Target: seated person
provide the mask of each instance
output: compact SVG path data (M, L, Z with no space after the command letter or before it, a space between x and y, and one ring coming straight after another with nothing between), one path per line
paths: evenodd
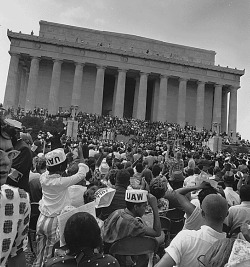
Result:
M199 263L198 259L200 255L205 255L213 243L214 243L218 240L223 239L227 236L223 231L223 222L226 217L228 213L228 208L227 201L223 197L219 195L212 194L207 196L206 196L202 203L202 215L204 219L205 223L200 230L195 231L191 230L183 230L177 234L170 244L165 250L165 254L158 264L155 266L160 267L171 267L175 266L182 267L186 266L199 267Z
M158 212L157 201L155 197L144 190L132 190L134 189L126 191L125 199L127 208L114 211L104 222L104 239L103 237L107 249L113 243L118 240L122 239L126 237L144 236L159 237L161 234L161 226ZM153 227L150 227L144 224L141 218L145 213L145 210L147 206L147 200L153 211ZM148 257L143 256L136 261L137 266L142 266L148 261ZM124 257L119 258L121 265L125 264L124 261ZM132 265L134 264L132 260L128 263ZM126 258L126 263L128 264L127 259Z
M167 211L169 207L169 202L168 200L164 198L165 192L165 185L163 181L162 181L160 177L158 177L153 180L150 185L150 193L156 197L158 205L158 209L159 213L167 212Z
M201 227L205 222L201 212L201 208L202 202L207 195L214 194L218 194L218 191L214 188L208 183L204 182L203 182L198 186L188 187L177 189L175 192L176 197L178 200L182 208L185 212L186 214L186 218L185 223L183 229L195 230L199 230ZM184 195L196 190L200 190L199 194L198 195L199 205L196 206L190 202L188 198Z
M238 193L233 190L234 184L235 182L234 173L230 171L228 171L224 174L223 181L224 179L225 188L224 190L225 196L228 202L229 206L239 205L240 203L240 198L238 194Z
M243 185L240 189L240 195L241 203L240 205L236 205L229 208L229 214L225 222L229 228L231 233L234 234L231 236L236 237L239 232L240 232L240 228L242 224L246 223L250 224L250 185Z
M97 266L104 267L108 266L112 266L119 267L119 264L115 258L110 255L105 255L96 252L96 248L98 251L102 245L101 232L96 220L91 214L84 212L78 212L71 216L68 220L65 226L64 233L65 240L66 246L69 250L68 255L61 257L56 257L49 260L48 261L45 266L48 267L56 267L65 266L63 267L72 266L70 267L77 266L79 267L84 266L90 266L88 267Z
M129 184L130 179L130 175L128 171L124 169L123 170L119 170L116 175L116 179L115 186L116 191L111 203L110 206L106 207L107 208L102 208L99 218L103 220L107 219L110 214L114 211L119 209L123 209L126 208L125 196L126 190Z

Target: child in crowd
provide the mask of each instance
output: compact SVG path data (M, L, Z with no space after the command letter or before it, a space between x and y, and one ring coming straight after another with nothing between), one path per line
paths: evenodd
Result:
M65 153L63 149L58 148L50 152L45 155L48 172L42 173L40 180L42 188L43 197L39 203L39 208L41 213L37 222L37 231L36 235L37 247L37 257L32 267L40 267L47 259L51 257L53 246L56 240L57 217L65 206L70 205L70 199L68 189L68 187L79 182L86 177L86 174L89 170L88 166L84 164L84 161L81 148L81 144L79 144L79 154L80 160L78 172L72 176L62 177L67 167L67 162Z

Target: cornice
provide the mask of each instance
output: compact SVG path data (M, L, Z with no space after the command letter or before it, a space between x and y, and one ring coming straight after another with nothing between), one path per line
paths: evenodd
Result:
M205 64L186 61L178 59L168 58L159 56L142 54L143 53L136 53L132 51L127 51L113 48L109 47L99 46L94 46L84 43L76 43L63 40L48 38L20 33L13 32L8 29L7 35L10 40L13 38L33 42L50 44L60 46L71 47L81 49L89 50L98 52L114 54L122 56L125 58L128 57L140 58L140 59L156 61L166 63L181 65L198 68L215 71L233 74L243 76L246 70L242 70L225 67L218 66Z

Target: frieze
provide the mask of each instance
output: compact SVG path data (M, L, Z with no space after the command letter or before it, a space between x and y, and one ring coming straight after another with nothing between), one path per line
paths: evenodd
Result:
M203 69L201 69L201 74L206 76L207 74L207 70Z
M12 40L11 44L16 46L20 46L20 40L14 40L16 39Z
M36 49L40 49L41 48L41 44L39 43L33 43L33 47Z
M182 66L182 71L185 73L189 72L189 67L185 66Z
M180 65L175 64L171 64L170 66L170 70L172 70L182 72L182 66Z
M150 66L150 61L146 59L145 61L144 59L144 65L146 66Z
M58 52L61 53L63 52L63 46L58 46L57 49Z
M220 74L218 74L220 78L224 78L224 73L220 72L218 73Z
M218 72L210 70L208 70L207 73L208 76L214 77L218 77Z
M120 60L123 62L128 62L128 57L122 56L121 55Z
M107 57L107 54L105 53L99 53L99 58L104 59L108 58Z
M224 76L225 79L230 80L234 80L234 75L232 74L225 73Z

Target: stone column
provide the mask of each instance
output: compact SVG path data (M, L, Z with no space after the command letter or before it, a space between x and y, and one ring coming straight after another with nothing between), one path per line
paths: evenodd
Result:
M115 106L116 98L117 90L118 76L117 74L114 75L115 79L114 90L112 102L112 115L115 116Z
M25 82L26 76L26 71L24 67L22 67L21 74L20 88L19 101L18 101L21 108L24 108L25 106L25 101L26 97L25 86L26 80Z
M24 95L23 100L24 98L24 103L23 107L25 108L26 97L27 95L27 91L29 76L29 68L27 67L23 68L25 69L25 75L24 90Z
M166 112L167 96L167 92L168 76L164 75L161 75L160 80L159 100L158 104L157 121L161 121L162 122L166 121L166 117L167 113Z
M125 92L126 74L127 70L122 69L120 70L119 68L118 72L117 87L115 97L114 112L114 116L121 117L123 117L125 96Z
M234 142L236 139L236 134L237 116L237 91L238 87L233 87L233 85L230 89L230 94L229 109L228 126L228 135L233 138Z
M213 124L216 125L213 130L215 130L219 135L219 133L221 126L221 116L222 98L222 85L218 84L216 84L215 87L214 96L213 113Z
M18 73L18 68L20 55L12 52L9 52L11 56L10 61L8 74L7 78L6 87L3 106L6 108L6 109L14 107L15 99L17 93Z
M62 61L61 61L57 59L53 61L55 62L54 63L53 66L51 82L50 89L49 97L48 112L50 114L56 114L58 111L58 102L60 85L61 69Z
M146 110L147 91L147 85L148 73L141 73L140 76L139 90L138 95L138 103L137 107L136 118L141 120L145 120Z
M205 88L205 83L202 81L198 81L197 92L196 109L196 118L195 122L196 128L199 132L200 131L203 129L204 125L204 112Z
M38 81L39 69L39 63L40 59L37 57L32 57L30 69L28 84L26 97L25 108L26 111L33 111L36 105L36 94Z
M133 108L133 118L136 118L138 106L138 101L139 89L140 79L138 77L134 80L136 80L135 89L134 97Z
M186 93L187 79L180 78L179 83L179 87L178 102L177 119L177 123L182 127L184 127L186 123L186 118L185 114L186 112Z
M157 121L158 108L159 102L159 95L160 85L160 81L161 80L157 79L156 78L154 86L154 90L152 104L153 105L152 108L152 113L151 117L153 121Z
M221 123L221 131L223 132L227 132L227 110L228 102L227 104L228 98L228 92L226 88L224 91L223 89L222 96L222 106Z
M104 85L105 67L103 66L97 66L97 70L95 87L93 105L93 113L96 114L101 115L102 113L103 94Z
M71 102L71 106L77 106L79 107L81 99L82 80L83 74L83 70L84 64L82 63L77 63L79 62L75 63L75 71L73 85L72 97Z

